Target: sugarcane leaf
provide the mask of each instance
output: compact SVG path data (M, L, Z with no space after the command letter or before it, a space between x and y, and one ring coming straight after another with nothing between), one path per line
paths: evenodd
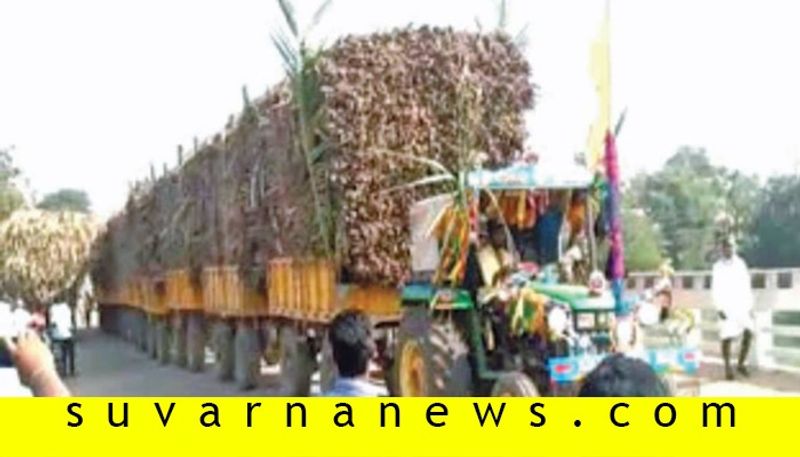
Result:
M317 9L313 15L310 24L306 28L303 34L303 38L304 37L308 36L313 29L316 28L321 21L322 17L324 16L331 5L333 0L325 0Z
M499 200L493 191L486 189L485 192L489 196L489 200L494 209L496 210L505 232L507 243L507 248L510 253L512 253L513 258L517 261L517 250L509 227L502 210L499 204Z
M270 37L273 43L281 56L283 65L285 70L292 79L297 72L298 64L298 59L294 49L288 42L286 38L283 34L277 33L279 34L271 34Z
M627 113L627 108L625 108L621 114L615 126L614 133L614 137L617 138L620 134L620 133L625 121Z
M401 190L408 190L423 186L446 182L455 182L455 177L450 174L439 174L422 178L409 183L398 185L382 191L381 194L385 194L395 192Z
M311 150L309 154L311 162L314 163L318 162L323 155L326 149L326 144L320 143Z
M278 0L278 3L287 25L290 30L295 37L299 37L298 33L298 29L296 20L294 8L290 0Z
M437 170L444 174L448 174L453 175L453 173L445 167L442 163L430 158L412 155L407 153L400 153L384 149L373 149L372 152L385 155L391 156L425 165Z
M507 0L497 0L497 6L498 20L497 29L500 31L506 31L508 24L508 9Z
M527 32L530 24L525 24L521 30L516 34L513 40L516 46L522 49L527 48L528 42L528 37Z

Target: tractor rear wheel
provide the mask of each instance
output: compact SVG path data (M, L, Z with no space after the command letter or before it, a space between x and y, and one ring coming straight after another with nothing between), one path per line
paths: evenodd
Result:
M540 397L539 391L536 386L528 376L520 372L509 372L501 375L492 388L491 396L496 397Z
M400 396L470 396L473 392L472 368L469 359L469 348L462 333L451 319L433 317L425 307L410 307L405 309L398 336L397 353L394 360L397 379L396 388Z

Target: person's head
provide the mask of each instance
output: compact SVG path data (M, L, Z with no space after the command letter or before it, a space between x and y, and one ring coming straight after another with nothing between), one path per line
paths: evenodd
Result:
M588 198L587 192L584 190L580 189L573 192L571 198L571 204L574 205L579 205L584 204L587 200L587 196Z
M728 259L732 258L734 253L734 248L732 240L731 241L728 237L722 241L722 252L723 258Z
M367 316L362 312L355 310L346 310L337 315L330 326L329 337L333 352L333 356L341 377L359 377L367 374L369 362L375 351L372 335L371 325Z
M586 377L578 395L582 397L661 397L670 396L670 391L648 364L641 360L628 357L621 354L615 354L607 357Z

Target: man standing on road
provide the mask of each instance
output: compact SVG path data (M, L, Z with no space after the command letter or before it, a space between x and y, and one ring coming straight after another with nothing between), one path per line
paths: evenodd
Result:
M742 336L741 345L737 368L738 372L745 377L749 374L745 365L755 327L753 317L753 298L750 275L746 263L735 253L733 241L726 238L722 243L722 257L714 264L712 274L712 299L720 319L720 336L722 340L722 353L724 361L726 379L733 380L734 374L730 362L731 345L734 339Z
M60 302L53 305L50 310L50 319L53 342L60 346L61 360L63 369L65 375L75 375L75 352L72 325L72 312L68 304L64 302Z
M367 377L368 373L369 363L375 353L375 348L372 337L371 325L367 316L358 311L348 310L337 315L330 326L329 339L332 347L333 357L337 367L338 376L331 390L322 393L326 397L374 397L383 396L379 388L370 383Z

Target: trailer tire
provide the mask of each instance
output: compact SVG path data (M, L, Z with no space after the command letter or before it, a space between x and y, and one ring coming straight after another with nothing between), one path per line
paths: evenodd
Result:
M267 364L271 366L279 364L281 360L281 355L280 334L278 326L276 324L267 322L262 327L262 338L264 342L263 353L262 357Z
M156 335L157 357L159 362L164 365L169 364L170 360L171 339L170 336L170 325L166 316L159 316L156 321Z
M187 347L187 367L189 371L196 372L203 371L205 364L206 350L206 341L204 325L204 316L198 312L191 312L187 317L187 327L186 331Z
M501 375L494 384L491 393L491 397L539 397L540 393L533 381L526 375L520 372L509 372Z
M148 319L146 313L140 310L135 310L135 315L136 346L142 353L148 353L149 347Z
M250 323L244 322L238 322L234 341L235 347L235 379L238 387L242 390L248 390L257 386L257 380L260 373L260 363L259 344L257 330Z
M446 397L455 396L469 396L473 394L472 368L469 359L469 347L461 332L450 319L432 317L426 307L409 307L405 309L399 330L397 352L394 361L397 380L396 387L400 396Z
M326 392L332 388L338 375L338 370L333 355L333 351L327 333L323 338L321 351L321 358L319 372L320 380L319 380L321 392Z
M157 341L157 329L156 331L157 323L155 317L151 315L147 314L145 318L146 319L147 333L147 353L151 359L157 359L158 354Z
M219 381L229 381L233 380L234 372L234 346L233 342L234 336L234 331L227 321L221 320L214 323L214 343L216 359L215 360L216 374Z
M280 329L280 342L281 354L280 365L281 389L283 396L294 396L301 397L310 395L311 377L315 369L315 355L305 338L290 324Z
M179 367L187 367L187 349L186 316L181 311L176 311L171 317L170 321L171 323L171 358L174 364Z

